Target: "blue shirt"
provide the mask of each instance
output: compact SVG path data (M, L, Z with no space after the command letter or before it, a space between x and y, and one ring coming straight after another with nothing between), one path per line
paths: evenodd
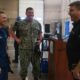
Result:
M5 28L0 28L0 66L4 67L2 68L7 68L8 70L9 64L7 58L7 49L6 51L7 47L7 37L8 37L7 33L7 29Z

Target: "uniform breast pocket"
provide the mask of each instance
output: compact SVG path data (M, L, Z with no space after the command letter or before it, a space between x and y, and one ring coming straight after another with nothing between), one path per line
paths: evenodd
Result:
M29 29L19 29L19 32L20 36L27 36L29 31L27 30Z

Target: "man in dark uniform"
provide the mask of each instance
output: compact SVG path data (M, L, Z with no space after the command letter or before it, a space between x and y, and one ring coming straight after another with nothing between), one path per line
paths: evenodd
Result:
M7 52L6 48L7 50L7 41L8 33L8 29L4 26L6 25L4 25L7 20L7 17L5 13L1 11L0 12L0 80L8 80L8 72L12 71L11 70L9 63L9 61Z
M75 80L80 80L80 1L76 1L72 3L68 6L70 6L69 10L69 14L71 18L71 19L73 22L73 28L70 34L67 44L67 50L68 60L69 68L73 75L74 79Z
M15 39L14 43L15 53L15 57L13 61L13 63L18 63L18 57L19 53L18 49L19 45L16 41ZM16 27L18 27L18 22L20 21L20 17L17 17L17 18L14 25ZM15 32L17 37L19 37L19 33L17 29Z

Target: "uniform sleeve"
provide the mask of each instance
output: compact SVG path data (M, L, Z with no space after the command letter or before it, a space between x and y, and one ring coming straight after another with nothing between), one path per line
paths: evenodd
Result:
M19 29L20 23L18 20L17 23L16 21L12 29L15 33L15 35L19 38L20 37L20 33Z
M9 35L9 27L8 26L4 26L4 29L7 35L8 38Z
M42 27L40 23L38 23L39 25L39 34L42 33Z
M19 22L18 21L16 22L15 23L12 28L13 31L17 31L19 27Z
M6 28L7 38L9 35L9 27Z
M40 23L38 23L39 25L38 37L37 40L40 40L41 42L42 38L42 27Z

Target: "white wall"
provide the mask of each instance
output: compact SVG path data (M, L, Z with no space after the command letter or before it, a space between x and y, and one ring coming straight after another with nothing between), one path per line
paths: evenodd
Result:
M70 19L70 16L68 15L69 11L69 8L70 0L62 0L61 9L61 15L62 27L62 34L64 37L65 31L65 21Z
M59 18L60 20L60 16L61 10L60 11L61 7L61 0L44 0L45 7L44 10L45 8L44 15L45 13L44 18L45 24L48 23L49 23L49 24L58 20Z
M12 23L14 22L16 17L17 17L18 13L18 0L5 0L7 1L3 0L0 0L0 10L2 10L8 15L10 24L14 24Z

